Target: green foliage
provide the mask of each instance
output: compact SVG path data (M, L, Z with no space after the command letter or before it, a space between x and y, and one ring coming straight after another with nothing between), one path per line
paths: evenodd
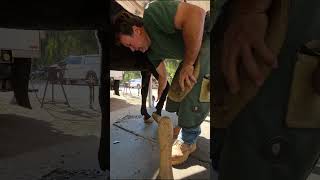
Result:
M178 68L180 62L181 62L180 60L170 59L166 59L165 62L166 69L168 73L168 79L169 83L171 83L177 68ZM141 78L141 76L140 71L125 71L124 74L123 78L123 82L128 82L129 80L134 79Z
M172 80L179 65L181 61L182 60L170 59L166 59L165 62L166 69L168 73L168 80L171 85Z
M97 40L95 36L94 31L82 30L78 30L76 31L46 31L46 37L43 39L41 39L41 56L40 60L35 60L34 63L38 66L44 66L56 63L63 60L66 57L70 55L99 54L98 44Z
M141 76L140 71L125 71L124 74L123 78L123 82L127 82L132 79L136 79L141 78Z

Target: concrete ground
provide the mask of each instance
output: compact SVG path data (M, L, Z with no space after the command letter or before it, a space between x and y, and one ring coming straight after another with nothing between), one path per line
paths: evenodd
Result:
M111 179L154 179L158 173L159 151L156 136L157 138L157 125L154 121L152 124L145 124L140 113L140 99L138 96L138 91L135 89L131 89L131 93L127 91L126 93L120 91L121 96L115 96L112 91L110 94L111 99L110 104L111 114L110 118L111 136L110 152L111 164ZM210 138L210 130L209 126L210 122L209 116L202 125L202 131L198 143L198 149L183 166L173 167L174 179L218 179L217 173L210 166L210 161L209 156L210 148L209 144ZM319 161L307 180L320 180L320 161ZM172 118L175 124L177 123L175 114L164 112L164 114ZM150 115L155 110L149 107L148 111ZM154 88L153 93L156 97L157 92Z
M31 110L10 104L13 94L12 92L0 93L0 174L0 180L63 180L67 179L72 180L106 180L106 174L100 170L97 155L99 144L101 114L99 111L97 97L94 106L97 109L90 109L88 101L88 88L77 86L65 86L68 97L71 107L68 107L64 104L45 104L44 108L40 108L40 104L34 93L29 93L29 95L33 109ZM64 102L61 89L55 86L55 101L60 102ZM42 97L44 87L44 83L36 85L39 90L37 96ZM46 101L51 100L51 86L46 97Z
M110 171L111 179L155 179L159 169L159 149L157 141L157 123L145 124L143 118L140 114L140 97L137 96L138 93L136 89L132 89L131 92L124 93L120 92L121 96L115 96L112 92L110 93L111 99L110 104L111 110L115 105L123 104L123 108L112 111L110 116L111 130L110 159L111 169ZM206 120L201 126L202 132L197 143L198 147L196 151L191 156L188 161L184 164L173 168L174 179L210 179L210 160L209 155L210 149L209 145L210 137L210 119L208 116ZM177 115L163 111L163 115L168 115L177 125ZM149 115L155 110L152 108L148 108ZM153 90L153 93L156 97L156 90ZM129 102L131 105L127 106Z
M30 98L33 109L31 110L10 104L13 94L12 92L0 92L0 180L62 180L66 179L73 180L105 180L107 176L105 172L100 171L98 163L97 154L99 143L101 115L98 103L98 88L95 89L96 95L93 109L89 108L89 88L84 86L65 86L71 107L67 107L63 102L65 101L60 88L55 87L55 101L62 103L54 104L45 104L44 108L40 108L39 97L41 100L44 90L44 83L32 84L40 91L36 94L29 93ZM157 124L153 123L149 125L144 124L140 112L140 97L136 97L137 91L133 90L132 95L121 93L120 98L111 93L110 106L111 142L110 146L111 168L111 179L151 179L156 176L158 170L159 152L156 137ZM208 118L202 125L203 130L198 143L198 149L190 158L185 165L174 167L173 171L175 179L209 179L210 170L209 151L209 129L210 119ZM320 165L319 162L308 180L320 180ZM51 86L47 91L46 101L51 100ZM217 179L214 171L210 179ZM165 113L170 116L176 121L174 114ZM149 108L149 113L154 112Z

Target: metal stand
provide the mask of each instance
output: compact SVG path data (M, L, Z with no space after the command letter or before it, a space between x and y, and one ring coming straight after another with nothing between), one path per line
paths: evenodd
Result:
M64 69L62 69L58 67L49 67L48 70L48 76L47 81L45 87L44 93L41 104L41 109L43 106L43 104L56 104L60 102L56 102L54 98L54 84L55 84L59 83L62 89L66 102L63 102L63 104L67 104L69 108L70 106L70 105L66 94L64 88L63 83ZM52 94L51 101L44 102L45 97L46 95L47 87L50 81L52 89Z
M129 90L130 94L131 95L132 95L130 85L129 87L129 83L124 83L124 87L123 94L126 93L127 95L127 90Z
M90 83L88 83L89 91L89 104L90 102L89 107L90 109L94 109L93 106L94 101L95 97L95 91L94 93L95 89L95 88L94 84Z

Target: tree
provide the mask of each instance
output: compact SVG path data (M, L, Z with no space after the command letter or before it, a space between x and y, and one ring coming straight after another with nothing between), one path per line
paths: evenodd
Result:
M136 79L141 78L141 76L140 71L126 71L124 72L123 81L126 82L127 82L132 79Z
M171 85L171 83L172 81L175 73L178 67L180 62L181 62L181 60L171 59L166 59L165 62L166 69L168 73L168 80Z
M70 55L99 54L98 44L97 40L95 36L94 31L84 30L78 30L76 31L46 31L46 37L41 40L41 61L34 61L39 65L44 65L44 66L53 64L63 60L65 58Z

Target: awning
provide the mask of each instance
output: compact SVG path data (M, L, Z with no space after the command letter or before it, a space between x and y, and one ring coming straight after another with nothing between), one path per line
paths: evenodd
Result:
M147 0L116 0L120 5L128 11L138 16L142 17L143 15L144 8L147 3L151 1ZM210 0L186 0L187 3L193 4L198 6L202 8L206 11L210 10Z

